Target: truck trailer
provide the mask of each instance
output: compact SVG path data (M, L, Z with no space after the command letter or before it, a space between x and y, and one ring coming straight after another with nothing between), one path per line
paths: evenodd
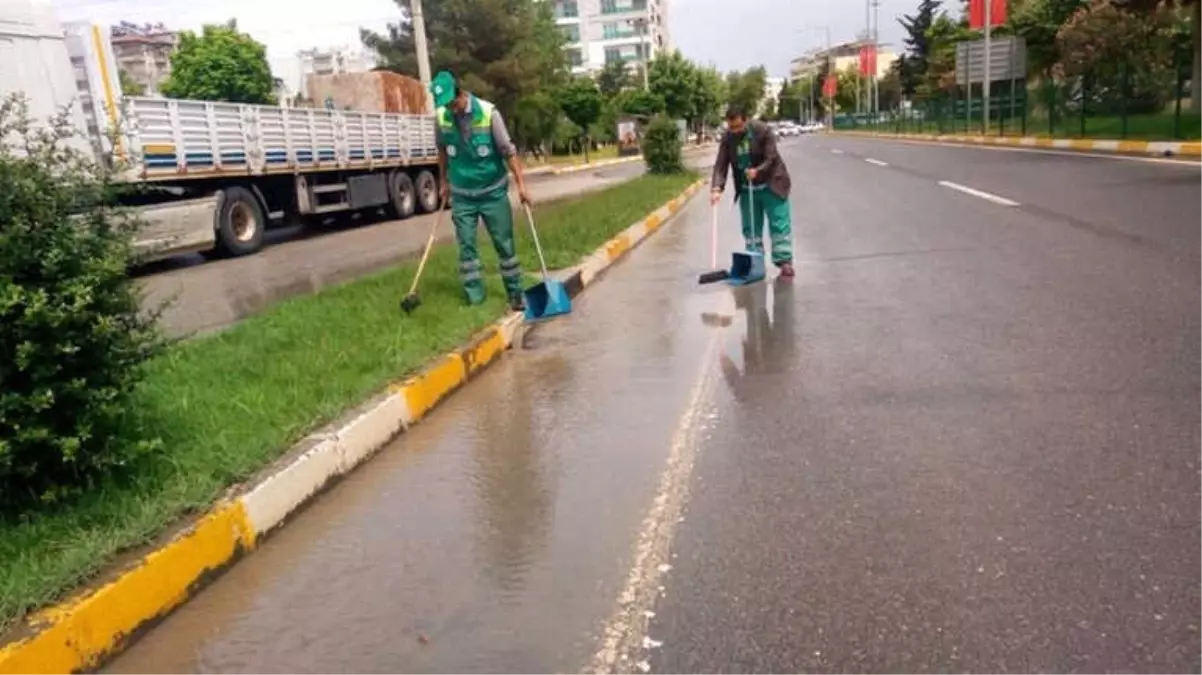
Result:
M114 168L117 181L139 187L129 197L145 223L135 244L149 260L195 251L241 257L261 250L265 229L339 212L386 209L395 219L434 211L439 207L434 115L284 107L146 97L123 96L107 27L88 23L59 24L50 6L30 0L0 0L0 53L6 65L0 72L0 95L23 92L36 116L68 109L81 138L99 162Z

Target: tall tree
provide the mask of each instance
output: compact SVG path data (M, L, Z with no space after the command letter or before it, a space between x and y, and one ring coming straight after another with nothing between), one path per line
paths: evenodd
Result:
M927 32L929 53L926 72L915 94L922 98L932 98L942 91L947 91L955 87L955 56L956 44L961 41L971 39L975 36L962 18L954 18L945 10L938 15Z
M1088 0L1024 0L1016 3L1009 13L1008 20L1009 26L1017 36L1022 37L1026 43L1029 68L1046 76L1050 75L1053 68L1059 61L1061 56L1056 41L1056 36L1062 26L1080 9L1088 5Z
M226 25L204 25L200 36L188 30L181 33L179 47L171 56L171 73L161 88L166 96L174 98L260 104L275 103L273 88L274 81L266 55L265 46L246 34L239 32L235 20L230 20Z
M1098 105L1118 109L1120 99L1128 112L1147 113L1159 111L1170 98L1178 74L1171 69L1177 28L1183 19L1177 8L1162 4L1145 10L1129 7L1113 0L1092 0L1089 6L1078 10L1057 32L1056 45L1061 57L1059 67L1067 76L1087 75L1091 84L1091 101Z
M716 126L720 123L722 115L721 106L725 103L727 96L725 82L719 72L712 66L696 69L696 86L693 91L693 102L692 106L694 115L693 123L699 133L703 126Z
M1180 4L1185 8L1183 19L1187 17L1189 37L1188 52L1191 63L1188 71L1188 78L1191 83L1191 110L1196 112L1202 109L1202 0L1181 0ZM1161 9L1164 3L1160 0L1121 0L1121 4L1134 11L1145 12L1155 12ZM1181 48L1185 49L1186 45L1182 43Z
M582 76L573 78L569 83L560 89L557 96L560 107L567 119L579 128L581 135L587 137L590 129L600 118L603 102L601 94L592 78ZM589 142L586 137L584 144L586 163L588 160Z
M459 78L465 88L495 103L508 118L515 114L518 101L537 91L553 89L566 81L568 72L563 33L556 27L550 3L537 0L424 0L423 7L431 66L434 70L449 69ZM384 34L363 30L360 35L364 44L375 51L381 68L416 77L417 73L412 27L410 0L394 0L401 11L401 21L388 26Z
M627 67L627 62L621 59L606 63L596 76L596 80L599 90L606 101L611 101L616 95L633 86L633 79Z
M921 0L915 14L902 16L898 21L906 32L906 36L903 41L907 50L894 64L903 92L910 97L914 94L926 75L930 53L930 41L928 34L941 4L941 0Z
M696 112L694 108L697 89L700 85L695 66L677 50L669 54L657 56L651 63L648 72L649 90L664 98L667 115L674 119L693 120Z
M760 66L751 68L743 72L733 72L727 75L728 99L732 105L737 105L744 109L748 116L755 115L764 96L767 77L766 70Z
M554 141L562 114L558 101L547 92L536 92L518 102L510 128L516 142L522 149L540 154L545 154L549 145Z
M776 113L781 120L797 121L801 119L803 104L803 96L808 98L808 89L803 92L803 80L799 80L785 83L777 97Z

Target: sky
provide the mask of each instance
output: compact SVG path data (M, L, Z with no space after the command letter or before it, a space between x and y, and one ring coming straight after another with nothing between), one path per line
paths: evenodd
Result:
M866 0L669 0L669 30L673 43L687 57L697 62L716 65L722 71L741 70L764 64L770 76L787 76L790 60L810 49L826 45L826 27L833 43L855 39L866 27ZM904 32L896 20L903 15L914 13L919 0L879 0L879 33L883 51L901 51Z
M298 50L312 47L359 46L359 27L381 30L400 15L394 0L49 0L62 21L84 20L108 24L124 20L137 23L162 22L170 28L197 30L205 23L220 23L236 17L240 28L265 44L274 73L295 88L300 73L295 55ZM770 76L786 76L790 59L826 41L824 28L829 26L832 42L854 39L865 26L865 0L668 0L669 31L673 42L689 59L727 71L765 65ZM896 20L900 15L913 12L919 0L880 0L879 19L881 41L899 50L903 32Z

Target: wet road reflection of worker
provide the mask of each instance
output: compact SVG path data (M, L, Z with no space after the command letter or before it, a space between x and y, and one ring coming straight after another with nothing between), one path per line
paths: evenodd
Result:
M745 312L746 330L742 341L743 367L742 372L728 354L722 354L720 364L724 379L737 401L746 402L756 389L755 378L779 374L787 369L795 358L797 333L793 284L789 279L778 277L772 286L772 310L770 316L768 305L769 283L760 283L736 289L734 293L736 308Z

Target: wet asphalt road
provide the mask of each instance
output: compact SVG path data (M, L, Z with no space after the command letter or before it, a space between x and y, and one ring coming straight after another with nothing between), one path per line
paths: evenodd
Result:
M1198 672L1199 655L1199 169L1178 165L831 138L788 140L799 272L794 282L773 281L737 291L694 283L708 262L708 210L701 199L577 300L572 317L539 328L513 353L321 499L111 665L112 672L410 672L629 670L637 672L946 671ZM723 204L723 247L739 245L732 212ZM993 200L940 185L940 180L992 194Z
M313 292L376 271L411 256L421 255L434 215L418 216L403 220L384 220L370 214L356 217L345 216L303 229L296 227L268 231L267 246L256 255L236 259L208 261L199 254L181 256L149 265L139 271L147 308L157 308L167 303L160 323L173 338L217 331L284 299ZM563 175L539 174L529 178L532 199L536 202L559 199L609 187L641 175L644 170L641 160ZM442 241L454 239L450 218L445 219L436 238ZM710 157L712 152L694 151L688 155L693 162Z

